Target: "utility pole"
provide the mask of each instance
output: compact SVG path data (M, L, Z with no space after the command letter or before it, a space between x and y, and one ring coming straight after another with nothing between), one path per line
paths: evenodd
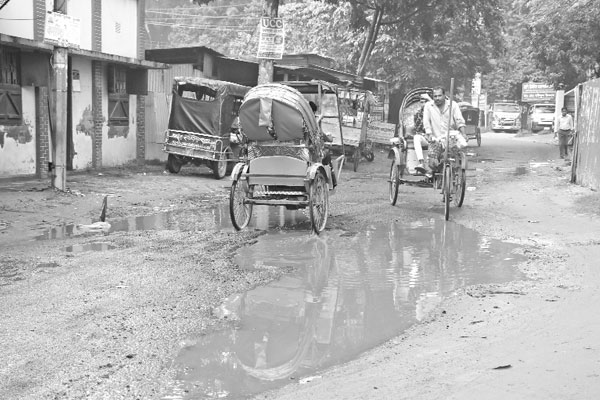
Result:
M258 84L268 83L273 81L274 69L273 65L274 65L273 59L260 59L259 63L258 80ZM279 0L265 0L263 7L263 15L268 16L272 18L277 18L278 14Z
M52 111L53 133L53 155L54 167L52 171L52 187L62 191L66 189L67 140L67 112L68 58L68 47L55 46L53 50L52 62L53 72L53 102L54 106ZM65 14L67 1L61 0L54 0L54 11Z

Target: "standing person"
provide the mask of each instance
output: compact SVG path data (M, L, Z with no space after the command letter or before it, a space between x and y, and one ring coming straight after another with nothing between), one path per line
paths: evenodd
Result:
M568 159L568 149L569 141L574 131L574 126L573 119L571 115L567 113L567 108L563 107L561 110L561 115L558 121L557 131L554 133L558 135L559 150L559 154L561 159Z
M433 102L425 103L424 110L423 123L426 135L430 138L429 153L429 168L434 170L438 168L443 151L446 135L448 130L459 130L462 137L466 144L465 129L465 122L457 102L452 102L452 120L449 127L448 125L450 114L450 100L446 98L444 87L435 87L433 90Z

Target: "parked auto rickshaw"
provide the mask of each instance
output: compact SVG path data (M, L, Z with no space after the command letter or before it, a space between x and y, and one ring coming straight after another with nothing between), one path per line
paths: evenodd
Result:
M478 146L481 146L481 130L479 125L480 109L471 105L470 103L464 102L460 102L459 106L465 121L465 133L467 137L467 140L476 139Z
M190 163L197 165L207 165L213 172L213 176L217 179L223 178L228 173L228 164L238 161L240 146L236 139L238 135L237 118L240 106L243 98L250 88L234 83L195 77L176 77L173 84L171 110L163 150L168 153L167 170L172 173L178 173L183 165Z
M233 226L239 230L247 226L251 218L254 205L284 206L291 211L308 207L312 230L318 234L325 228L329 211L329 194L339 182L339 174L344 161L342 136L336 87L320 81L300 82L270 83L256 86L247 93L241 106L239 115L242 134L247 142L247 157L233 168L230 195L230 215ZM342 148L342 155L327 160L322 132L327 133L331 144ZM313 101L317 106L317 116L312 110L309 101Z

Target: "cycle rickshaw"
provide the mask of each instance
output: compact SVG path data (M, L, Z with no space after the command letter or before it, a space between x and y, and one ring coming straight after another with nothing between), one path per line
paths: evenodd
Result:
M375 101L373 94L369 91L361 89L349 88L344 88L337 91L340 98L340 113L342 116L342 128L344 135L344 142L346 154L352 162L354 173L358 170L359 161L364 157L367 161L372 162L374 159L374 154L372 148L372 144L368 139L367 135L370 111L372 105Z
M481 129L479 125L480 113L480 109L471 105L470 103L464 102L458 103L463 117L465 121L465 133L467 137L467 140L475 139L477 143L478 147L481 146Z
M424 92L431 97L433 92L431 88L419 88L411 91L403 98L399 114L399 136L390 139L392 146L388 154L388 159L392 159L389 182L389 198L392 205L396 205L400 185L410 185L420 187L429 187L435 190L440 190L444 201L445 219L449 220L450 210L450 203L453 202L457 207L461 207L464 200L466 185L466 174L467 162L466 155L462 150L458 149L457 140L458 131L448 131L444 142L444 158L440 165L440 169L433 171L431 175L422 174L415 169L418 163L415 153L412 136L414 125L413 118L414 114L419 108L419 98ZM425 156L428 148L424 146L423 150ZM449 97L452 98L453 82Z
M253 205L285 206L289 210L308 208L312 229L317 235L325 228L329 210L329 192L333 190L339 178L344 159L338 97L336 87L321 81L303 82L268 83L254 87L245 96L239 112L241 131L247 143L247 155L244 161L236 164L231 174L232 180L229 203L231 222L238 231L245 228L251 220ZM341 153L336 158L330 157L331 161L327 161L322 132L330 135L332 148L341 148ZM313 101L318 108L316 117L308 101Z

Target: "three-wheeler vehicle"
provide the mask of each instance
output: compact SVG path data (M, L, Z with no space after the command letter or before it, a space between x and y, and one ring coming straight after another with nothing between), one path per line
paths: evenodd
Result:
M427 187L441 191L445 212L445 219L449 220L451 201L458 207L462 206L464 200L466 185L466 174L467 162L466 155L458 146L460 132L451 130L446 132L446 138L441 140L444 147L443 159L438 170L434 171L430 174L423 174L416 169L418 162L415 152L413 139L411 135L414 131L414 113L420 108L419 101L421 94L425 93L432 97L432 88L418 88L409 92L402 101L399 114L399 136L389 139L392 145L387 158L392 159L389 182L389 198L392 205L396 205L400 185L410 185L418 187ZM427 158L428 147L423 146L424 157ZM449 98L452 99L453 81Z
M481 146L481 130L479 122L480 116L480 109L471 105L470 103L466 102L460 102L459 105L462 115L465 121L465 133L467 137L467 140L475 139L478 146Z
M229 82L196 77L176 77L173 84L171 108L163 149L168 155L166 169L172 173L178 173L183 165L190 163L196 165L206 165L211 169L216 179L221 179L227 175L234 163L238 161L241 147L239 142L240 138L237 125L237 118L240 106L244 96L250 88Z
M238 230L245 228L251 220L253 205L283 206L291 210L308 208L312 229L317 235L325 228L329 211L329 194L339 182L341 169L345 158L343 151L344 146L336 87L324 81L291 82L269 83L254 87L246 95L240 109L239 115L241 130L247 144L247 158L235 165L231 175L232 180L229 202L232 225ZM330 150L334 147L341 148L341 154L336 155ZM317 106L316 115L311 108L311 101ZM325 140L330 147L326 149Z

